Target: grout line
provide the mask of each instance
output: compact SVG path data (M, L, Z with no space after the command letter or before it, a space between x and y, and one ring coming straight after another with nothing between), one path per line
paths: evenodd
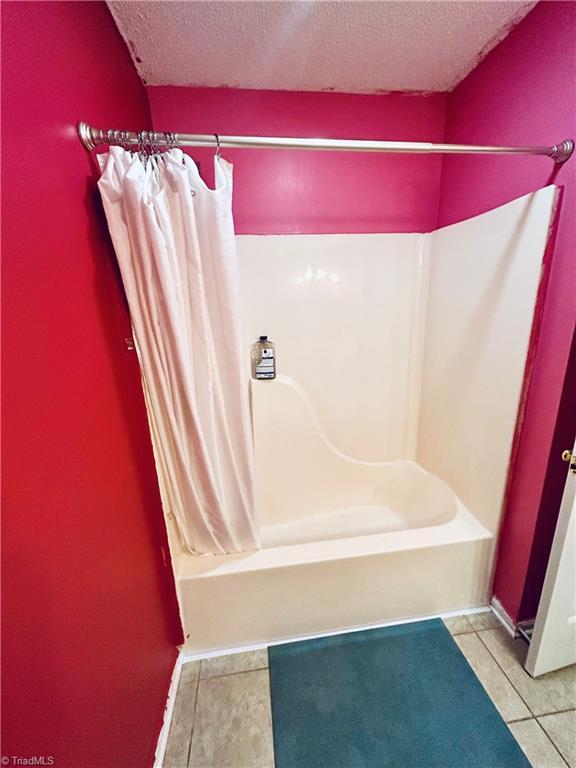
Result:
M202 682L217 678L228 677L241 674L246 674L251 672L267 670L270 667L268 665L249 669L242 670L238 670L234 672L227 672L219 674L210 675L204 678L200 678Z
M196 682L196 686L193 709L189 743L188 748L188 752L186 764L187 768L190 766L190 763L192 751L192 741L194 733L195 726L198 695L200 681L201 661L198 670L198 674Z
M576 707L570 707L570 708L548 712L543 713L538 715L535 715L536 719L547 717L557 714L563 714L571 712L576 711Z
M532 718L537 718L531 707L518 690L513 681L507 673L496 657L492 652L487 644L482 640L481 633L491 631L493 630L481 630L477 632L477 634L480 640L490 655L493 659L511 685L514 690L525 705L532 716Z
M530 717L512 721L507 721L507 725L519 722L526 722L530 720L535 720L538 726L554 750L559 756L566 768L570 768L563 756L543 727L539 722L531 707L514 684L514 683L487 645L481 638L481 633L491 631L490 628L485 630L477 630L475 633L481 642L511 685L532 716ZM574 707L563 711L564 712L574 711ZM546 714L560 714L560 712L552 712ZM540 715L541 718L546 715ZM500 628L496 628L497 632Z
M498 667L510 684L513 690L525 705L530 714L528 717L518 718L514 720L506 720L500 712L499 713L502 718L507 725L513 723L536 719L536 716L522 697L506 673L485 643L482 640L479 635L480 631L484 632L489 630L482 630L478 631L474 630L472 634L476 635L482 646L487 650L489 655L494 661ZM496 708L496 705L478 674L468 659L466 659L471 668L474 672L478 680L482 685L486 694ZM454 637L458 637L462 634L468 635L472 633L462 633Z
M543 732L546 739L559 756L561 760L567 768L571 768L570 767L554 743L540 723L538 721L536 717L532 717L530 718L523 718L515 720L510 721L506 721L506 725L509 726L517 723L535 721L537 725ZM513 733L512 735L526 756L526 754L517 740Z
M564 764L565 764L566 768L571 768L568 764L563 755L540 723L539 723L537 718L535 718L537 724L547 740L549 741L553 748L557 753Z
M487 649L490 654L511 684L518 695L532 714L535 719L546 716L555 714L559 714L576 710L576 707L571 707L561 710L555 710L538 714L534 713L532 709L515 685L513 681L506 672L488 646L482 639L481 635L482 633L491 631L495 628L488 628L490 629L478 630L477 633L480 640ZM518 665L522 672L525 673L530 680L534 680L519 662ZM517 636L512 640L525 642L524 638Z
M570 768L564 757L554 743L538 720L531 707L514 684L514 683L500 663L480 636L481 632L490 631L488 630L481 630L476 633L482 643L510 683L517 694L532 715L530 718L525 718L507 723L510 724L518 722L526 722L533 719L542 732L545 738L550 744L552 748L557 754L566 767L566 768ZM572 710L564 710L568 712Z
M505 721L507 725L515 724L521 722L525 722L530 720L534 720L537 718L533 717L521 717L523 718L518 718L511 720L507 720Z

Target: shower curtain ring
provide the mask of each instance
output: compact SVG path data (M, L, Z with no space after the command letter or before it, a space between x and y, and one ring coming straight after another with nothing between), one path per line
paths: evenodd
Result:
M138 153L142 162L145 163L147 156L145 137L145 131L141 130L137 132L138 146Z
M145 150L149 159L153 156L154 152L152 137L152 132L148 131L145 131Z
M215 137L217 149L216 154L217 157L220 157L220 142L219 135L215 133L214 135Z
M153 156L154 155L159 155L161 152L160 148L158 144L158 136L156 131L150 131L149 134L149 141Z

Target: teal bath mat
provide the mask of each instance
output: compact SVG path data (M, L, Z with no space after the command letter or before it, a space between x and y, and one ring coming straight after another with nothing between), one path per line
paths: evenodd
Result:
M272 708L276 768L531 768L529 763L447 630L439 619L390 627L271 647L269 653Z

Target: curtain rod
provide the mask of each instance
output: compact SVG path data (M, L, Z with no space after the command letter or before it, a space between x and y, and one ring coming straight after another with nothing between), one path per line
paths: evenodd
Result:
M490 146L447 144L437 144L425 142L410 142L308 138L291 138L219 135L180 134L165 132L143 131L138 132L113 129L105 130L95 128L83 122L79 122L77 127L80 140L86 149L92 150L101 145L137 146L142 143L160 146L176 146L238 148L250 148L322 150L395 153L492 154L540 155L549 157L559 164L568 160L574 151L574 141L568 139L551 146L532 146L528 147L508 146Z

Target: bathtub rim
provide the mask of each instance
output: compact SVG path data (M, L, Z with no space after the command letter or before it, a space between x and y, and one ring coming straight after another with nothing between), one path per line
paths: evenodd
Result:
M407 551L436 547L462 542L489 540L495 537L456 497L457 510L453 518L446 523L411 529L315 542L273 547L249 552L220 555L194 555L180 552L175 559L175 573L177 581L202 578L215 578L275 569L291 568L314 563L353 559L394 552Z

